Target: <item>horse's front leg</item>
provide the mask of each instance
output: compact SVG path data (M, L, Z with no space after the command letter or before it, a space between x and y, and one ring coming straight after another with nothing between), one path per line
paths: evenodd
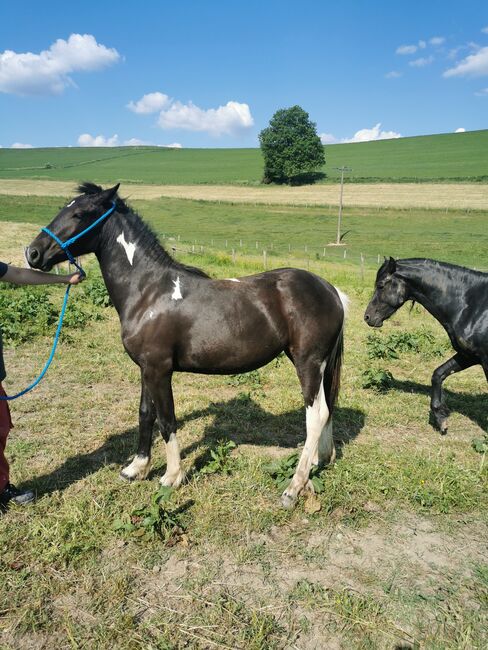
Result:
M177 488L183 482L185 475L181 467L181 462L179 446L176 436L177 425L174 410L174 405L171 381L172 377L171 371L164 373L147 371L146 376L146 380L155 406L157 419L161 434L166 444L167 462L166 470L165 474L161 477L160 482L163 486L169 486Z
M449 415L449 410L443 401L443 395L442 384L449 375L456 373L476 364L476 360L469 359L458 353L453 356L453 357L437 368L434 372L432 377L431 410L431 421L434 427L438 429L443 434L447 434L447 419Z
M141 372L141 393L139 413L139 438L137 452L132 462L121 471L121 477L126 480L141 480L146 478L150 469L152 439L154 423L156 419L156 410L148 388L147 388L143 372Z

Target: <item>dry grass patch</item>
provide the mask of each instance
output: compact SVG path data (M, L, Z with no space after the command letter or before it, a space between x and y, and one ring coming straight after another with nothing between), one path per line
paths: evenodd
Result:
M121 189L122 194L133 199L155 199L163 197L179 198L196 200L241 203L323 206L339 204L339 184L313 185L295 187L283 186L243 187L228 185L150 185L125 183ZM349 183L344 188L344 204L348 206L410 208L463 209L473 209L486 210L488 206L488 185L467 183L389 183L357 184ZM0 194L23 196L30 195L72 197L77 183L60 181L20 180L6 180L0 179Z

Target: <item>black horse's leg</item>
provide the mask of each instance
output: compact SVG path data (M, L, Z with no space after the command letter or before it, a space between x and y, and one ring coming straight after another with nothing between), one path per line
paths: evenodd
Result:
M156 414L161 434L166 444L167 460L166 473L160 478L160 483L165 486L178 487L183 482L185 475L181 467L180 451L176 435L177 426L174 409L174 405L171 381L172 381L172 371L163 372L147 370L145 376L148 388L155 406Z
M127 480L145 479L149 472L150 466L152 440L154 423L156 418L156 412L154 404L146 385L143 372L141 372L141 393L139 413L139 438L136 456L130 464L121 471L121 477Z
M468 358L461 354L457 353L453 357L437 368L434 372L432 377L431 410L431 420L434 427L440 430L442 434L447 434L447 424L446 420L449 415L449 410L443 402L442 382L450 375L461 371L476 364L476 360Z
M323 382L325 363L317 362L310 360L303 364L296 362L296 369L301 383L306 409L306 426L307 432L305 444L294 475L290 483L282 495L281 500L283 506L288 508L293 506L300 492L311 485L309 481L309 476L312 465L317 459L319 455L324 455L326 446L329 461L334 454L333 450L332 429L328 424L330 414L324 391Z

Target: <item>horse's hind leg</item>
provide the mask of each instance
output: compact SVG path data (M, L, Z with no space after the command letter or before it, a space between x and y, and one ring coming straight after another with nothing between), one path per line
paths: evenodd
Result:
M156 412L155 407L145 382L143 373L141 373L141 393L139 413L139 438L137 452L132 462L121 471L121 477L128 481L137 480L143 480L148 474L150 469L151 451L154 422L156 418Z
M297 373L301 382L306 408L306 426L307 432L305 444L294 475L290 483L282 495L281 500L284 507L292 507L301 491L308 485L310 470L313 463L318 461L320 456L328 461L334 456L332 434L332 427L328 426L329 416L329 410L325 396L323 384L323 377L325 366L325 360L322 364L310 361L303 365L296 363Z

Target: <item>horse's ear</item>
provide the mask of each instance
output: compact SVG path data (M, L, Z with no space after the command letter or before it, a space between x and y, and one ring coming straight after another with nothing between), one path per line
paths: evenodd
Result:
M113 201L115 196L116 196L120 183L118 183L113 187L105 190L101 192L100 197L104 203L105 202Z
M395 273L397 267L396 260L392 257L390 257L388 261L387 270L388 273L391 274Z

